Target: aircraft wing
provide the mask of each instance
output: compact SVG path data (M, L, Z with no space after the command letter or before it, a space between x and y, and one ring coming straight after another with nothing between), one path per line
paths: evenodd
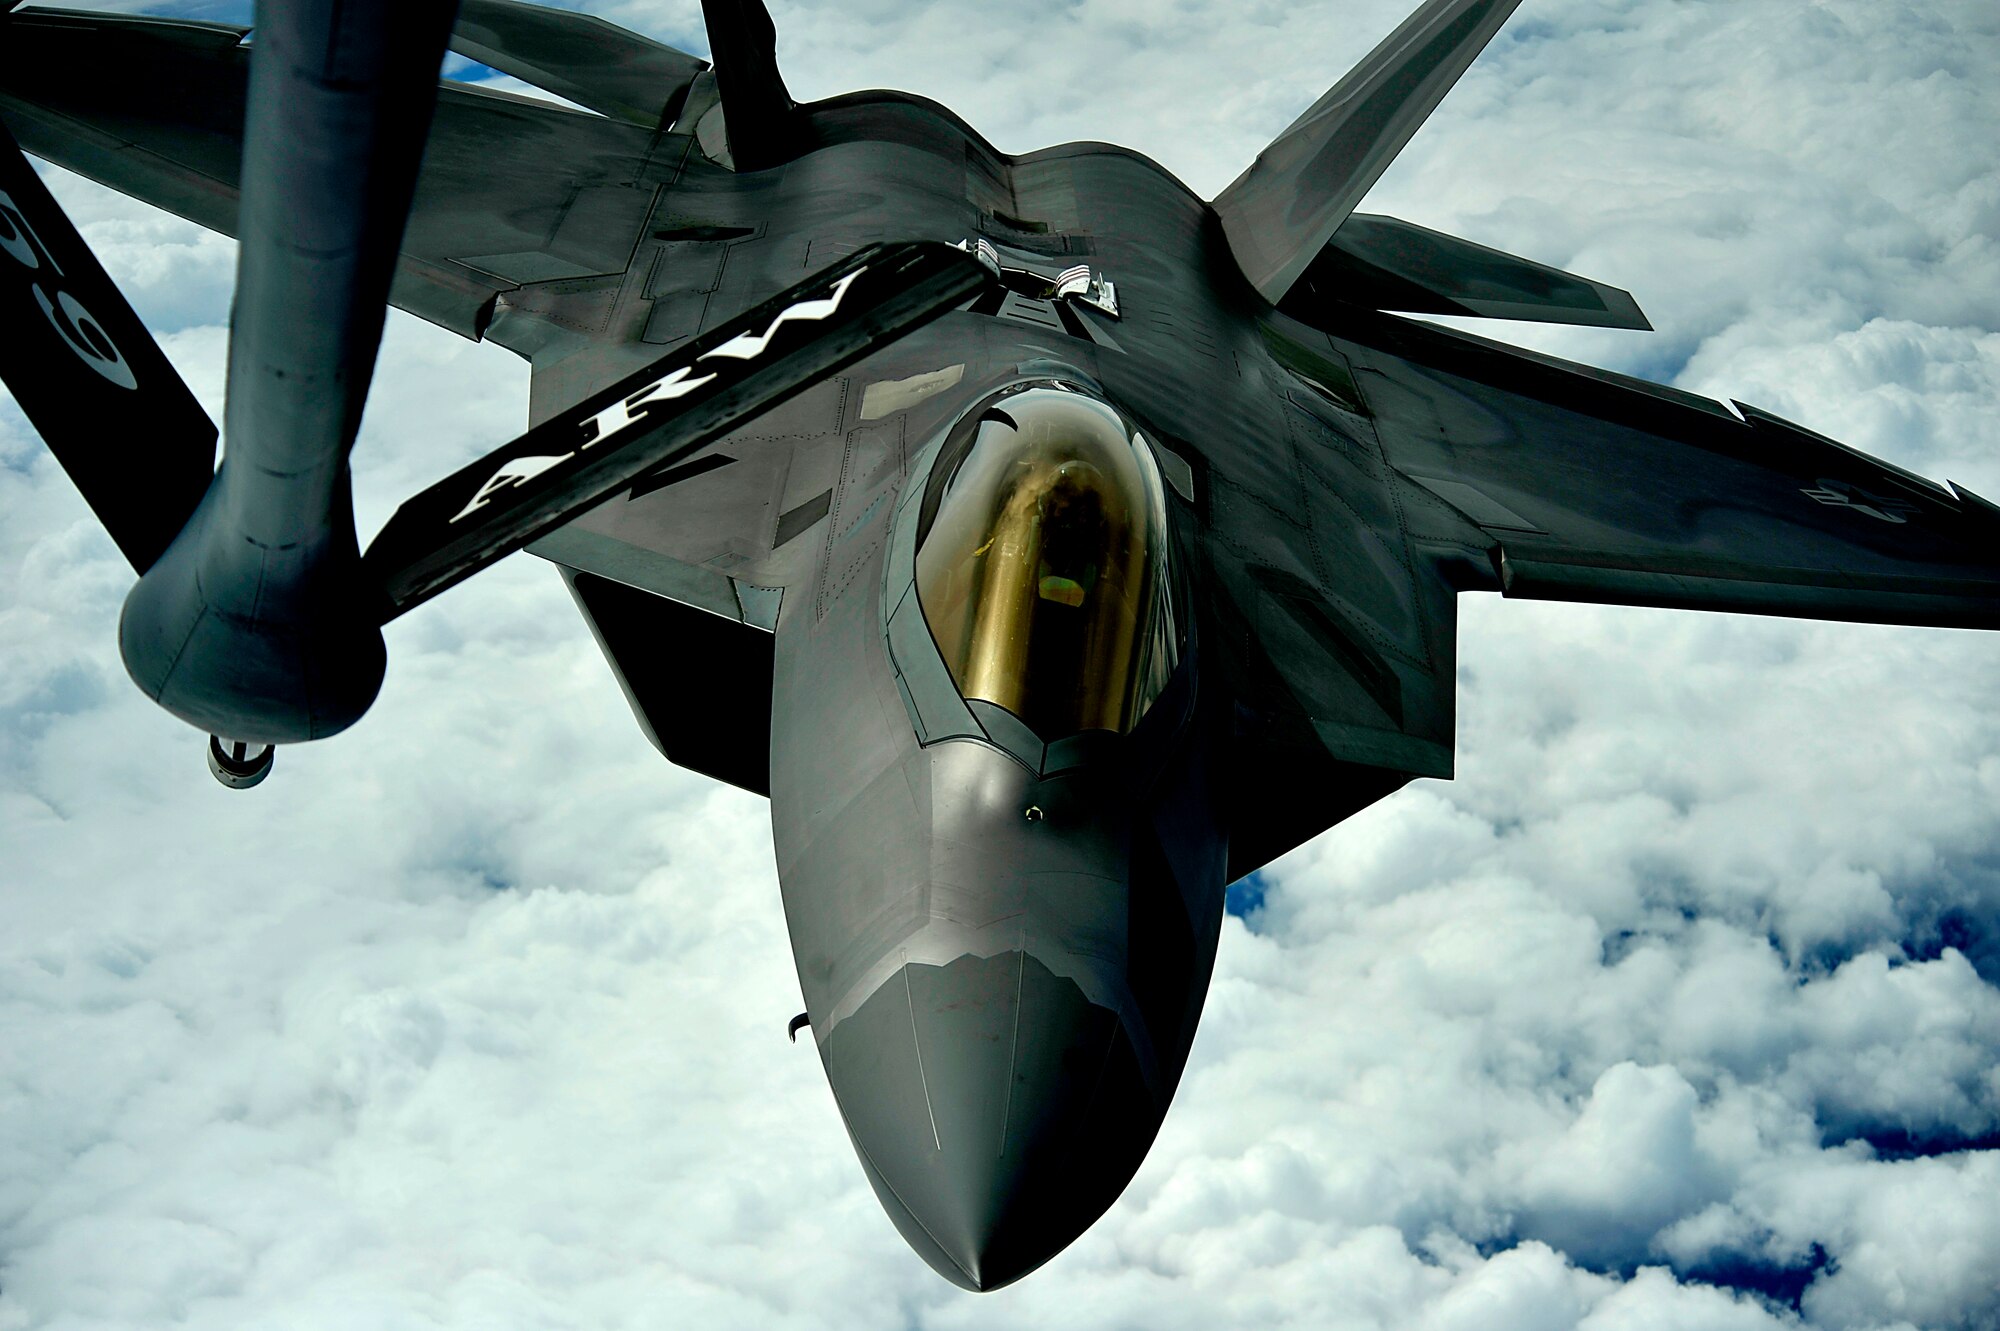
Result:
M654 154L679 154L689 141L625 119L599 117L532 100L446 82L440 95L392 292L392 304L471 339L482 336L500 295L523 285L624 271L653 201L646 165ZM29 8L0 15L0 115L26 151L224 234L235 234L249 52L241 28L187 21Z
M1704 398L1416 322L1373 315L1341 326L1332 343L1346 357L1391 465L1459 510L1488 536L1499 589L1515 597L1724 610L1838 620L2000 628L2000 509L1962 489L1932 482L1757 409L1737 404L1736 411Z

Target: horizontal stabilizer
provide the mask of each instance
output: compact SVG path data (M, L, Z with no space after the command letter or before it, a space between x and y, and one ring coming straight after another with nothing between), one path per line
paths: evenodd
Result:
M4 126L0 126L0 302L10 334L0 358L0 376L135 570L144 573L178 535L213 480L216 428L38 178Z
M1520 0L1428 0L1266 148L1248 169L1213 201L1242 272L1275 305L1319 254L1371 187L1516 8Z
M1281 301L1283 311L1318 327L1339 306L1422 314L1471 316L1650 331L1651 326L1628 291L1383 215L1353 214Z
M784 400L978 293L988 282L987 271L965 252L938 242L870 247L669 353L661 360L541 423L519 439L405 502L371 544L363 562L383 592L382 617L390 619L561 525L651 470L672 465Z
M652 128L673 121L696 75L708 68L707 62L592 16L508 0L462 0L450 49L605 116Z

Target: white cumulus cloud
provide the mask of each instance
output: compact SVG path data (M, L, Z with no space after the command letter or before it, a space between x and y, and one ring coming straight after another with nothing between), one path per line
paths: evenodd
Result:
M195 737L124 679L114 628L130 572L11 402L0 403L0 1329L206 1327L1215 1327L1516 1329L1992 1328L2000 1316L2000 640L1989 635L1463 599L1458 780L1418 783L1270 867L1261 910L1230 922L1193 1062L1151 1157L1119 1203L1064 1255L1011 1289L975 1298L945 1285L905 1248L865 1185L814 1056L782 1035L798 1003L761 801L667 766L649 749L554 572L522 556L397 621L382 700L348 735L284 752L268 785L235 795L206 776ZM1363 205L1631 288L1660 332L1485 328L1526 344L1762 406L1910 468L2000 493L2000 15L1987 0L1529 0ZM1009 152L1087 137L1132 145L1210 195L1403 15L1404 0L1331 6L1093 3L991 6L776 3L785 76L801 98L896 86L948 103ZM527 406L520 362L393 315L355 467L364 535L413 490L519 431ZM48 180L208 408L219 415L232 245L55 171ZM689 50L706 48L694 3L624 0L595 10Z

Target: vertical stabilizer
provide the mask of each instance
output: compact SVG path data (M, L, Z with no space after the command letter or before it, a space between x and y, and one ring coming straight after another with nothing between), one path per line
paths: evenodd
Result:
M5 125L0 123L0 305L8 332L0 363L0 377L137 572L148 570L180 532L212 481L217 430L20 151ZM5 40L8 20L0 19L0 40Z
M1398 28L1267 147L1254 163L1213 201L1240 267L1266 299L1276 304L1335 233L1370 188L1519 4L1519 0L1427 0Z
M790 157L794 105L777 66L775 26L762 0L703 0L704 19L711 46L713 68L725 120L730 157L738 171L754 171L781 163Z

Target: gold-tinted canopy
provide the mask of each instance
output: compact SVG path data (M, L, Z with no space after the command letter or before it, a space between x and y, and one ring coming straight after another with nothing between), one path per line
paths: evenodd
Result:
M1005 707L1047 740L1086 730L1129 731L1161 690L1177 659L1177 640L1165 575L1167 538L1162 484L1150 449L1116 410L1095 398L1051 384L1012 392L981 412L974 425L975 435L950 472L916 559L917 591L929 628L962 695Z

